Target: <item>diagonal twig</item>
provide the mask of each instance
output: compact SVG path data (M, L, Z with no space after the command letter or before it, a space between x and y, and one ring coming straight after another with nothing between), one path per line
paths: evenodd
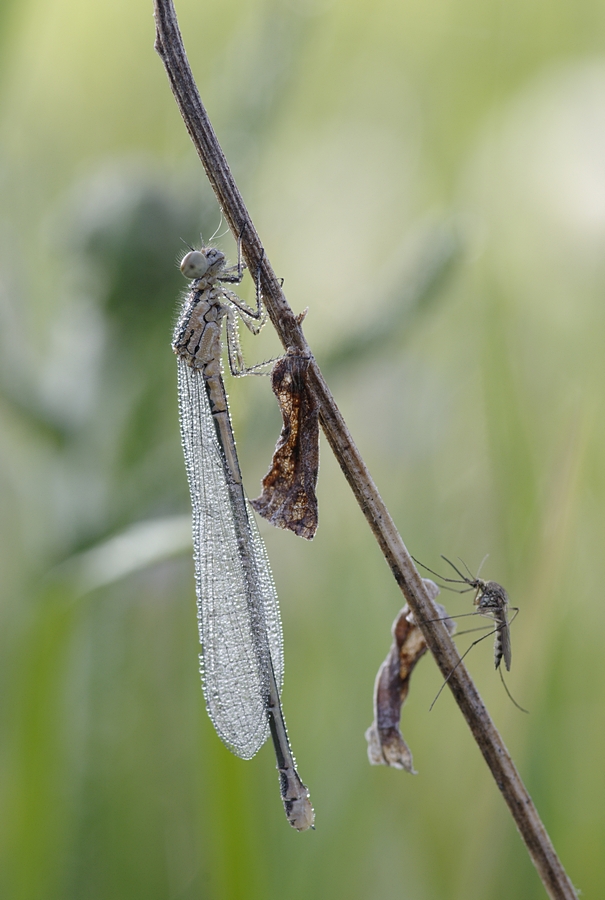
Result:
M156 28L156 49L163 61L179 110L234 237L241 237L242 254L250 271L259 273L268 313L284 348L294 347L311 357L309 382L319 404L322 428L397 582L423 631L428 646L449 686L506 802L549 896L555 900L577 900L577 895L558 857L530 796L464 665L459 665L459 654L443 624L437 620L434 606L388 511L355 445L344 420L306 342L299 320L288 304L232 175L200 97L185 52L172 0L154 0Z

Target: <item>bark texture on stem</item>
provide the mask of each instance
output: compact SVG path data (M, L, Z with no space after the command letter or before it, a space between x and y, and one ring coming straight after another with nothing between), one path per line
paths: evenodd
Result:
M427 644L449 686L506 802L549 896L555 900L577 900L577 894L562 865L509 753L464 665L459 663L459 654L443 623L429 620L437 618L438 614L388 511L357 449L340 412L315 360L311 358L309 380L320 408L320 421L329 443L396 580L425 636ZM311 356L300 322L288 304L232 175L197 89L185 52L172 0L154 0L156 28L156 49L163 61L179 110L233 235L241 240L242 254L251 273L259 272L267 310L284 348L293 347Z

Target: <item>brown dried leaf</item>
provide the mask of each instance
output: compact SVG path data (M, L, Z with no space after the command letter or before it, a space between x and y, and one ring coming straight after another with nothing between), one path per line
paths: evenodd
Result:
M385 765L405 770L416 775L413 765L412 754L399 729L401 710L408 694L411 674L416 664L428 649L422 632L415 622L407 604L400 612L392 626L393 643L377 675L374 690L374 721L365 734L368 744L368 755L371 765ZM440 604L436 604L439 615L444 617L446 627L451 635L455 630L455 624L447 615L447 611ZM433 601L439 595L439 587L429 579L424 579L424 583Z
M283 418L283 426L273 457L271 468L262 482L263 494L251 502L255 510L275 526L292 530L299 536L310 539L314 536L318 521L317 501L315 491L319 465L319 411L313 394L307 387L309 358L294 348L289 348L285 356L278 360L272 372L272 388L277 398Z

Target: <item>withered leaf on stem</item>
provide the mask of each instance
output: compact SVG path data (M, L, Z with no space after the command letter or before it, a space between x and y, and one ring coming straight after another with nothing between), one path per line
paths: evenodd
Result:
M374 689L374 721L365 734L368 745L368 755L371 765L385 765L405 770L416 775L413 765L412 754L401 733L399 726L401 710L408 694L411 674L416 664L428 649L422 632L414 620L407 604L399 613L392 627L393 643L385 660L378 671ZM447 615L447 611L440 604L436 604L439 615L444 617L444 624L451 635L455 630L455 623ZM428 592L433 600L439 595L439 587L429 579L423 579Z
M309 539L313 538L318 525L318 511L315 491L319 465L319 410L312 392L308 389L307 382L310 358L297 349L289 348L286 354L275 365L272 372L272 388L277 398L283 418L282 430L276 446L270 470L262 481L263 494L251 502L255 510L275 526L292 530L299 536Z

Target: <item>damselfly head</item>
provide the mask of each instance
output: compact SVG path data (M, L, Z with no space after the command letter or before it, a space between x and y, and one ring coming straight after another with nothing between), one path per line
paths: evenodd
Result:
M186 278L194 280L201 279L212 269L218 272L225 265L225 256L223 252L216 248L212 247L205 247L200 250L192 250L185 255L182 260L180 266L181 271Z

